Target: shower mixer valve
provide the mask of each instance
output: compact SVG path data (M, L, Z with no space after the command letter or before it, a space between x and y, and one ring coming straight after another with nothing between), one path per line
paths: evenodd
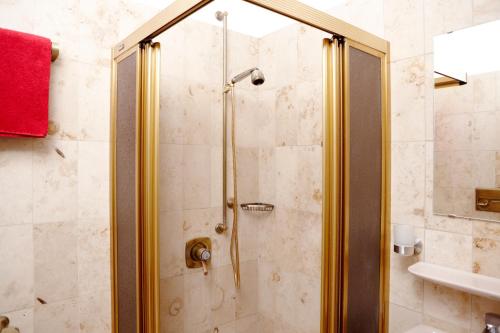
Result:
M211 242L210 238L206 237L201 237L190 240L186 243L185 252L186 266L189 268L202 268L204 275L208 275L208 263L211 258Z

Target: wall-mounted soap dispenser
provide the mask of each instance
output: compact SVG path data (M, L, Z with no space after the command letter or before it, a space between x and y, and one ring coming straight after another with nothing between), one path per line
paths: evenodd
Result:
M421 240L415 237L414 231L414 227L410 225L398 225L396 224L393 231L394 239L393 251L398 254L404 256L408 256L419 255L422 251L423 244Z

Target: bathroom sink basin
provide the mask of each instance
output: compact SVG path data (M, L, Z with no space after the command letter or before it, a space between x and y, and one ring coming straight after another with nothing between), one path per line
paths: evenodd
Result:
M443 331L430 326L424 325L418 325L405 332L406 333L446 333Z

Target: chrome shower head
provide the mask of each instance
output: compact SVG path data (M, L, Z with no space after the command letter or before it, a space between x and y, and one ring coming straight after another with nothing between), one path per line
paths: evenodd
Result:
M231 83L234 84L241 81L246 78L246 77L251 76L251 83L257 86L263 84L265 80L264 74L263 73L259 68L255 67L255 68L250 69L239 74L235 76L231 79Z

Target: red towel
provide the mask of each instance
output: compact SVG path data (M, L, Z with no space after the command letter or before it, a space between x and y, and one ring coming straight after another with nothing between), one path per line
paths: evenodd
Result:
M0 136L21 137L46 137L48 129L48 106L50 73L51 55L51 43L49 39L33 35L0 28Z

